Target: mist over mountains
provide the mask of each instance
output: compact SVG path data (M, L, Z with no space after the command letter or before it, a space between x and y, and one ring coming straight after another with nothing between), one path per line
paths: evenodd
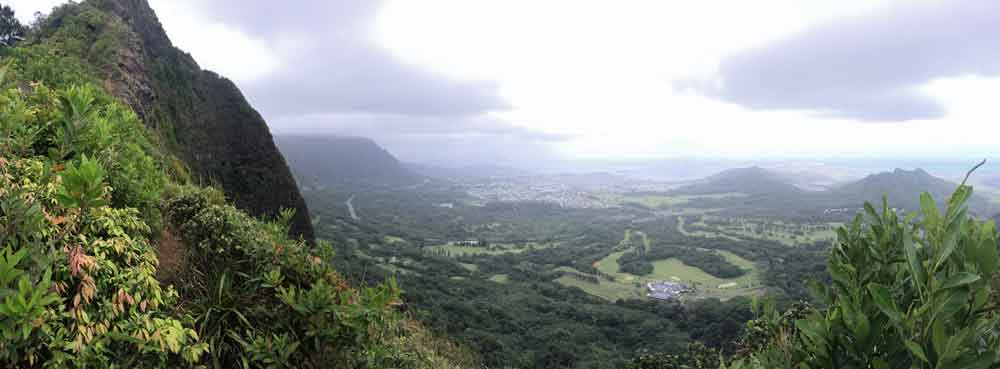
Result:
M275 142L293 169L293 173L301 186L314 187L326 185L375 185L389 186L414 184L420 177L402 165L394 156L370 139L361 137L339 136L275 136Z
M450 167L411 163L396 157L370 139L358 137L326 136L309 137L295 136L279 136L274 140L284 153L301 185L306 187L343 186L405 187L430 179L457 182L521 181L544 180L587 191L613 186L617 182L636 182L662 183L663 191L671 195L701 197L693 202L707 208L717 207L748 214L759 212L769 214L794 212L804 214L839 212L852 214L865 202L880 204L884 195L897 208L911 210L918 208L920 194L926 191L942 202L957 187L957 183L934 175L923 169L886 169L857 175L871 169L869 163L855 169L842 162L836 166L811 164L807 161L770 162L768 168L761 166L731 167L693 179L689 177L717 168L740 163L720 160L673 160L648 163L640 170L636 163L581 163L576 171L547 170L531 171L503 165L465 165L457 163ZM999 210L989 202L989 196L979 192L969 203L976 214L987 215ZM954 176L966 169L961 161L931 162L940 171ZM710 198L725 194L735 194L739 198ZM650 175L651 168L660 168L662 173ZM981 175L989 179L990 171Z

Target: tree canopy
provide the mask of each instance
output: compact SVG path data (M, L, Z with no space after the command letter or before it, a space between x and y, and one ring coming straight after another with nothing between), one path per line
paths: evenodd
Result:
M23 39L28 29L27 26L23 25L15 16L13 9L10 6L4 5L0 7L0 47L8 47L12 46L19 41Z

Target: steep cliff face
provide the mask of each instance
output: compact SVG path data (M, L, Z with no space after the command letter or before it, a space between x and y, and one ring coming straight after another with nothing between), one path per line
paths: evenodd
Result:
M256 216L275 216L281 208L292 208L296 210L292 234L313 240L313 232L307 208L288 166L274 143L265 121L248 103L237 87L229 80L209 71L202 70L190 55L174 47L146 0L90 0L78 5L67 5L55 12L49 21L50 33L55 35L61 25L82 22L71 17L81 18L91 32L110 34L93 37L94 44L79 48L103 75L105 88L134 109L145 124L158 134L161 144L185 163L193 180L200 183L218 185L237 206ZM115 44L109 53L107 43Z

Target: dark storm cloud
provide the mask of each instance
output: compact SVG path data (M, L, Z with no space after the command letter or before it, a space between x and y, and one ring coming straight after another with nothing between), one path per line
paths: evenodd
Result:
M770 110L807 110L823 115L870 121L901 121L942 117L946 112L941 105L918 90L919 86L938 78L972 75L993 76L1000 74L1000 50L994 37L1000 32L1000 1L989 0L940 1L934 5L909 3L875 15L838 21L816 27L782 40L729 57L720 64L720 82L697 86L712 96L755 109Z

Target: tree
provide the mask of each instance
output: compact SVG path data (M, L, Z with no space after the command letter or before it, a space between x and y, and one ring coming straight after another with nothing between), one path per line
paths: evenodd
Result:
M27 27L21 24L19 20L15 16L13 9L9 6L2 6L0 9L0 47L10 47L22 39L27 31Z

